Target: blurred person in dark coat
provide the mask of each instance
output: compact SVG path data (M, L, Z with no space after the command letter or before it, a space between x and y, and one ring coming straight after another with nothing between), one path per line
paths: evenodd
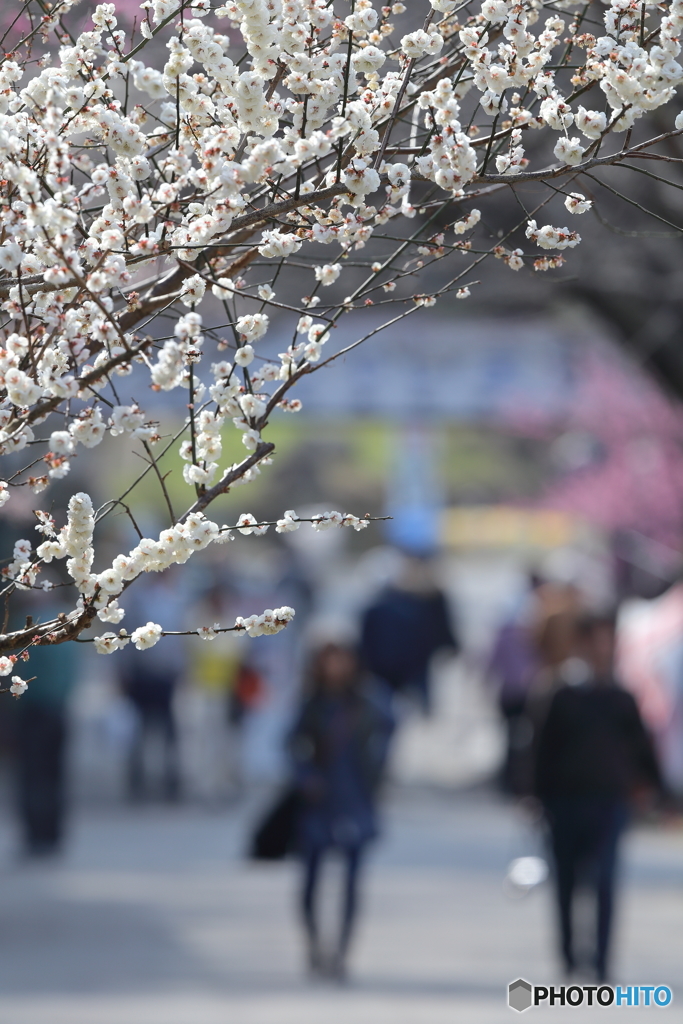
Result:
M527 728L526 743L518 748L516 754L516 795L531 796L534 792L534 769L540 733L555 694L566 686L585 682L591 673L584 659L578 657L578 623L583 613L579 599L573 589L550 584L539 588L543 598L539 603L537 620L534 629L534 644L538 661L537 669L528 692L524 708L524 718Z
M365 612L362 620L360 650L364 663L371 672L384 681L395 691L414 693L426 715L431 711L431 697L429 687L429 667L434 654L440 649L450 649L456 654L460 646L452 628L450 612L446 598L435 582L430 561L427 556L405 554L403 570L396 582L386 588Z
M579 652L585 664L584 681L556 689L538 735L535 769L535 787L549 826L554 865L562 959L568 973L577 967L572 918L572 909L577 885L587 879L596 896L597 924L593 966L599 981L607 977L618 846L628 820L631 802L650 790L661 790L661 780L654 749L632 695L620 687L613 676L615 625L612 617L585 616L578 624Z
M43 856L59 853L64 837L66 810L66 762L68 731L67 708L77 669L77 648L73 642L50 646L38 646L31 649L26 675L34 676L24 694L17 699L15 708L17 804L25 853L30 856Z
M151 649L138 651L131 642L122 650L117 662L121 689L132 705L137 715L137 725L129 753L127 786L129 799L138 800L145 796L148 789L145 766L152 740L160 741L162 752L162 789L166 800L176 800L180 794L180 775L177 725L174 704L175 690L187 671L184 637L166 636ZM147 578L140 581L134 592L126 601L126 622L130 631L152 619L161 624L165 630L180 631L184 628L188 593L179 584L179 573L168 570L155 578Z
M532 740L532 725L528 715L527 701L530 690L541 666L534 628L538 617L536 594L541 581L532 575L527 589L511 615L504 621L497 631L486 671L497 687L498 706L506 727L507 747L500 780L503 790L512 794L520 795L528 791L527 752Z
M327 643L313 658L310 676L310 688L290 737L290 749L295 771L295 786L299 801L297 838L304 869L301 910L308 943L309 965L312 971L343 979L345 972L345 962L357 914L359 873L367 844L377 835L376 796L386 758L392 727L388 696L381 685L362 676L356 656L349 648ZM330 951L323 948L319 927L317 902L321 864L331 850L339 850L346 864L341 919L337 940Z

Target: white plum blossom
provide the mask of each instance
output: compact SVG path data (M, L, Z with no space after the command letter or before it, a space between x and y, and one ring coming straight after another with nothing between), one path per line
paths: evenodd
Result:
M52 431L49 442L50 450L56 453L67 455L73 453L76 446L74 440L68 431L63 430L61 431Z
M36 548L36 555L43 561L49 564L53 559L66 557L66 548L62 538L58 539L48 539Z
M257 340L261 338L266 334L269 324L269 319L267 315L262 313L256 313L254 314L247 314L239 318L236 323L236 330L249 342Z
M25 693L28 688L28 683L19 676L14 674L12 677L12 682L10 688L10 692L13 696L18 697Z
M251 534L260 535L264 534L268 530L268 525L257 525L257 521L253 515L246 513L242 513L237 522L237 528L241 534L247 536Z
M266 403L252 394L248 393L240 397L239 402L241 408L247 418L254 419L259 418L265 414L266 408Z
M580 241L580 236L566 228L558 228L548 225L538 228L535 220L530 220L527 225L525 236L533 241L541 248L562 250L576 246Z
M289 510L285 512L283 517L277 521L276 532L281 533L292 532L300 528L299 516L293 510Z
M354 71L362 73L366 75L371 75L377 71L383 66L386 60L386 54L378 47L373 45L369 45L353 54L352 61Z
M272 635L281 631L295 617L295 610L288 606L283 606L276 609L268 609L259 615L253 615L245 618L240 616L237 617L235 625L238 632L246 632L251 637L256 637L264 635Z
M566 197L564 204L566 209L571 213L577 215L583 214L591 209L593 204L591 200L587 200L585 196L580 193L572 192Z
M463 234L475 227L479 222L481 218L481 212L477 209L473 209L466 218L460 220L453 224L453 230L456 235Z
M123 580L119 572L115 568L110 568L97 575L97 583L102 590L108 593L116 595L120 594L123 587Z
M330 286L339 278L342 268L340 264L325 264L325 265L315 267L315 278L324 286Z
M516 271L522 269L524 265L523 255L523 249L517 248L510 253L506 260L507 265L511 270Z
M351 159L343 175L344 184L355 197L355 201L358 206L363 196L378 190L380 183L380 177L376 170L370 166L368 162L360 157Z
M204 296L206 289L206 282L197 273L184 282L181 290L180 297L181 301L188 307L198 304Z
M510 9L510 5L504 0L483 0L481 11L482 15L488 22L495 23L501 22L507 19Z
M584 153L584 149L581 145L578 137L570 138L560 137L557 142L554 148L554 155L563 162L572 166L578 165L581 161Z
M528 217L552 220L561 201L572 216L596 209L599 202L572 190L585 170L602 185L615 165L624 191L646 158L665 154L683 128L680 106L683 0L649 4L607 0L584 26L569 0L549 6L527 0L449 0L379 5L365 0L230 0L214 8L205 0L182 6L178 0L145 0L133 42L112 2L83 11L71 0L52 5L26 0L26 17L7 23L0 69L0 453L9 460L0 480L0 508L15 487L17 512L36 511L40 543L11 539L2 559L8 594L50 589L61 610L47 623L38 608L31 625L0 635L0 675L11 675L17 654L36 644L75 640L96 621L118 626L125 614L117 598L144 573L161 573L239 532L245 549L269 529L248 513L221 527L206 515L213 500L257 478L277 456L268 421L302 410L294 387L334 360L393 323L397 309L426 318L436 302L468 299L482 259L498 258L516 273L555 269L581 240L578 232L518 216L519 201L534 194ZM131 641L142 651L156 644L165 630L152 620L132 632L107 632L92 641L98 653L115 653ZM236 631L254 636L278 632L294 615L287 607L237 620ZM332 511L311 517L313 529L366 529L371 519ZM87 479L95 462L108 491L96 502L69 483ZM119 553L109 551L113 519L138 534ZM299 530L302 522L291 508L274 523L278 534ZM165 524L153 537L140 534L148 515ZM195 626L187 632L210 640L222 626ZM50 488L45 512L32 508L34 496ZM162 461L167 452L182 463L182 476ZM49 579L56 559L66 562L58 583ZM332 288L345 270L346 297ZM523 236L543 252L524 255ZM146 508L153 486L158 505Z
M104 438L106 430L99 407L89 408L69 425L69 431L75 441L87 448L96 447Z
M27 407L32 405L43 395L43 388L32 380L27 373L16 367L11 367L4 375L4 383L9 401L20 407Z
M94 644L96 652L104 655L113 653L129 642L129 638L124 639L120 636L112 632L108 632L94 638Z
M420 29L416 31L405 35L401 38L401 48L404 54L412 59L418 59L425 55L433 55L439 52L443 46L443 39L440 33L436 31L428 32Z
M144 414L137 405L125 406L120 405L114 408L109 420L110 436L117 436L126 432L132 433L138 430L144 424Z
M341 525L351 527L357 532L367 528L369 525L370 520L366 518L361 519L349 513L348 513L343 516Z
M119 606L117 600L113 599L108 602L104 608L99 609L97 614L99 619L104 622L109 622L115 624L121 622L125 615L125 610Z
M211 290L214 296L224 301L233 295L235 290L233 281L228 278L221 277L216 281Z
M249 366L253 361L255 353L252 345L248 344L245 344L238 348L235 354L235 363L243 368Z
M199 627L196 631L198 636L205 641L209 641L215 639L217 635L216 631L220 629L220 623L214 623L212 627L207 625Z
M272 258L289 256L297 251L301 248L301 241L296 235L289 233L284 233L277 229L271 231L267 231L263 233L261 245L259 245L258 250L261 255Z
M312 526L318 531L324 530L334 526L341 525L344 518L340 512L333 511L318 514L312 517Z
M607 118L605 113L591 110L587 110L583 107L579 106L575 119L576 127L585 135L591 139L597 139L605 131L607 124Z
M134 630L131 635L131 639L135 647L139 650L145 650L154 646L161 638L163 630L161 626L149 620L145 626L141 626Z
M13 273L22 261L23 254L19 245L14 241L8 239L0 248L0 269L8 273Z

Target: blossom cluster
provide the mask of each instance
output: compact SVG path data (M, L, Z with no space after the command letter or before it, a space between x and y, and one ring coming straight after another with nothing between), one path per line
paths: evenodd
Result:
M274 457L266 429L275 415L302 411L292 388L338 356L334 330L341 317L380 303L401 302L401 316L431 308L447 294L464 301L472 295L474 269L489 255L513 270L555 270L582 238L561 222L594 209L594 184L605 167L622 164L623 175L683 131L683 115L674 108L683 70L679 61L683 0L609 0L587 20L584 0L560 0L547 7L535 0L424 0L382 6L360 0L230 0L213 9L207 0L144 0L133 26L109 3L98 4L87 25L70 16L76 0L28 0L6 40L0 70L0 452L9 461L0 483L0 508L19 486L37 494L66 479L80 454L105 442L107 456L133 446L159 481L159 500L167 504L161 461L169 450L181 456L187 509L170 527L95 572L94 525L124 499L113 496L97 515L87 494L70 497L64 528L40 519L41 543L18 540L2 571L7 588L31 590L52 560L63 559L77 598L63 611L68 627L54 627L52 641L75 637L95 617L116 625L123 619L118 597L144 571L161 571L232 533L203 514L210 502L258 475ZM539 201L508 234L497 231L479 209L489 193L505 189L516 212L520 201L515 185L532 180ZM169 442L144 404L145 384L176 407L177 429ZM456 268L441 287L413 293L415 274L453 256ZM313 519L314 529L344 524L360 531L368 521L331 511ZM652 140L633 142L631 129L664 105ZM242 458L228 465L226 432L240 434ZM38 642L22 631L0 639L0 650ZM275 525L280 534L298 529L301 520L290 510ZM269 528L245 514L235 528L255 535ZM97 647L117 649L128 637L111 633ZM137 638L143 646L155 641L154 623Z
M272 635L281 631L294 618L295 610L288 606L283 606L276 609L267 609L262 614L245 617L237 617L235 627L237 632L245 632L251 637L257 637L263 635Z
M161 532L157 538L144 538L126 555L118 554L109 567L98 573L91 572L95 554L93 543L95 516L90 496L82 492L72 495L68 505L67 524L57 533L53 517L37 509L38 530L48 537L36 549L34 558L30 541L18 541L15 546L14 559L5 572L18 588L28 588L36 578L42 563L68 557L67 569L80 595L76 607L65 617L71 621L80 618L89 606L101 621L118 624L126 614L117 601L127 586L144 572L161 572L175 564L183 564L195 553L214 543L224 544L233 538L233 529L244 535L264 535L271 523L260 523L249 513L242 514L234 527L220 526L199 512L192 512L181 522ZM126 646L131 640L138 650L145 650L155 645L163 634L162 627L150 621L129 635L123 628L118 634L108 632L93 639L97 653L109 654ZM264 611L263 616L237 620L234 630L246 630L252 636L280 631L295 614L290 608ZM306 520L316 531L336 526L350 526L357 531L367 527L371 520L333 511L319 513ZM299 528L301 520L294 510L288 510L276 523L276 532L285 533ZM0 660L0 675L9 674L17 658L2 656ZM201 627L197 632L205 639L212 639L212 627Z
M286 627L295 615L295 610L287 605L276 609L267 609L259 615L255 614L248 617L238 616L233 627L221 627L219 623L202 626L195 631L173 632L169 635L189 635L193 632L205 640L213 640L220 632L235 632L239 634L245 633L251 637L276 634ZM129 635L123 628L118 634L109 631L93 639L98 654L110 654L125 647L131 641L137 650L144 651L156 645L165 633L161 625L148 620L145 625L137 628ZM12 680L19 680L15 675Z

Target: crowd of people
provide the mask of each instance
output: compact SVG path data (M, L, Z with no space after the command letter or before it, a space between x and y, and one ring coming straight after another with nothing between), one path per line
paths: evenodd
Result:
M619 843L632 813L668 796L652 739L632 694L620 685L615 675L616 616L585 611L577 588L533 580L522 606L498 633L487 672L498 685L498 701L507 729L507 750L500 778L506 792L541 808L556 897L560 957L566 974L587 973L604 982L608 974ZM277 804L262 827L277 823L288 832L289 842L275 847L299 851L303 866L301 906L312 972L342 978L356 913L358 880L366 845L377 833L376 797L392 734L400 722L395 713L396 695L412 697L421 712L431 714L429 667L439 649L459 650L451 615L425 559L407 559L402 573L364 612L357 649L328 644L314 654L301 709L289 739L293 778L287 795L288 823L279 818L283 804ZM316 909L319 869L325 855L336 849L342 854L346 869L339 936L328 950L321 946ZM594 894L595 932L588 954L580 959L574 932L574 907L577 890L584 885Z
M268 658L298 677L298 696L291 698L287 727L279 737L288 781L253 833L252 856L270 860L292 853L301 860L300 912L312 974L343 980L359 904L359 887L367 849L379 833L378 800L393 737L406 713L435 715L430 691L431 667L436 652L458 653L460 646L453 610L435 580L432 559L405 555L400 572L363 609L355 642L321 638L302 656L303 637L291 632L287 648L268 638L246 655L229 634L211 644L201 644L192 666L181 638L169 638L144 654L128 648L117 662L117 684L137 719L127 756L126 786L129 799L139 801L151 795L146 751L152 741L162 750L156 795L177 802L184 795L175 705L179 683L190 674L197 680L195 714L203 722L199 757L236 787L239 771L233 751L234 737L262 698ZM655 747L635 699L617 680L615 669L615 616L587 612L578 589L533 578L513 614L499 627L485 673L494 687L508 740L500 775L501 788L513 798L540 809L557 902L559 950L566 973L590 970L600 980L607 979L619 843L633 810L667 797ZM37 680L15 708L17 802L27 854L42 855L59 850L64 834L67 701L75 673L69 656L72 645L36 651ZM187 593L170 577L157 578L133 601L151 602L168 629L183 629ZM321 869L333 853L343 862L339 923L331 938L321 934L319 901ZM595 897L595 929L589 963L578 956L572 913L578 887L588 885ZM203 590L194 608L201 606L213 620L224 617L232 596L216 580Z

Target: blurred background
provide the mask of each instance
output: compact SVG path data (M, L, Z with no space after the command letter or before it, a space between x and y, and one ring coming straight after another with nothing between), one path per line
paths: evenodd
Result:
M146 584L136 600L168 628L194 628L284 604L296 606L296 621L276 637L167 640L145 656L147 683L124 656L98 657L87 644L64 646L46 666L46 685L0 707L2 744L0 1020L9 1024L144 1024L239 1020L244 1022L389 1021L503 1020L509 980L559 981L543 833L518 764L504 657L496 659L502 630L565 611L618 609L619 670L655 740L670 796L667 812L646 807L626 841L613 976L624 983L676 983L679 973L683 832L677 810L683 794L683 586L680 582L683 503L683 411L609 326L577 301L563 300L538 310L532 293L513 309L455 305L382 334L300 391L304 412L272 422L277 458L253 486L228 495L220 512L229 523L243 510L270 519L293 505L300 516L328 509L394 517L360 532L333 530L237 538ZM346 984L309 976L296 914L297 860L258 861L247 857L255 831L292 772L287 740L301 699L308 657L323 644L357 647L371 608L393 589L427 601L437 593L445 600L447 631L424 652L418 677L393 684L394 729L380 801L380 836L371 853ZM137 466L134 453L107 460L105 447L78 461L78 484L102 501ZM125 550L136 541L126 516L111 515L99 549ZM152 492L139 495L136 516L145 535L163 528ZM31 520L16 498L4 527L19 537ZM334 913L334 861L323 881L324 913ZM180 502L184 486L169 454L171 500ZM510 869L522 857L532 874ZM140 618L129 601L130 629Z
M533 793L528 698L549 681L570 683L577 653L560 628L587 613L617 613L617 676L633 695L659 759L665 800L643 800L624 844L611 978L623 984L679 984L683 880L683 297L679 241L632 207L625 208L595 181L601 219L581 219L582 244L558 274L513 274L499 262L484 265L467 303L447 299L379 334L299 387L300 415L275 414L265 437L276 444L276 458L248 488L236 488L210 511L218 522L234 522L243 511L271 521L291 507L302 517L326 510L392 517L367 529L240 536L130 590L125 623L131 629L151 616L167 628L192 629L286 604L296 608L296 620L275 637L167 638L144 656L96 656L89 644L65 645L29 663L39 678L20 701L0 701L0 1024L320 1024L442 1024L455 1020L487 1024L508 1019L507 984L520 976L536 984L560 983L547 838ZM359 652L382 689L387 726L381 789L372 797L378 825L362 879L359 918L345 971L318 971L300 924L298 856L254 855L274 809L283 808L298 762L291 735L311 683L310 657L329 646ZM138 454L109 438L91 453L80 448L68 480L53 485L57 496L87 489L96 505L121 492L142 467ZM98 570L138 540L127 516L112 512L98 529ZM668 222L680 218L681 192L644 176L631 194ZM6 543L33 534L35 501L25 487L2 511ZM135 518L146 537L166 527L151 473L135 491ZM325 933L336 919L344 864L332 859L322 874L319 912ZM372 308L341 320L333 342L339 349L383 322ZM140 391L139 401L169 435L179 426L167 395ZM175 511L188 504L179 457L171 450L161 464ZM481 221L489 238L520 217L495 196ZM381 616L396 612L387 644L397 663L383 671ZM222 440L227 464L245 453L232 426ZM275 318L268 344L277 353L288 334ZM399 627L406 600L421 629ZM447 273L438 265L430 271L435 291ZM581 1010L607 1021L617 1009Z

